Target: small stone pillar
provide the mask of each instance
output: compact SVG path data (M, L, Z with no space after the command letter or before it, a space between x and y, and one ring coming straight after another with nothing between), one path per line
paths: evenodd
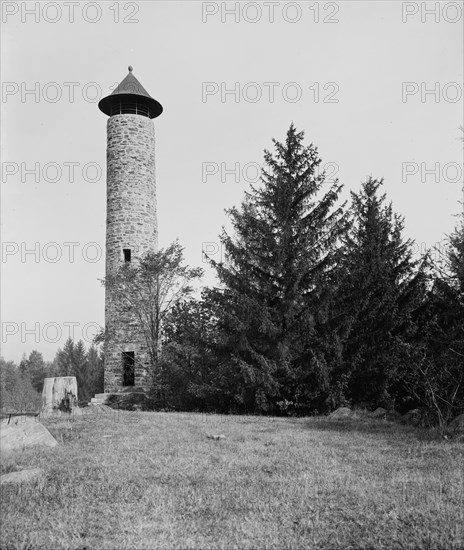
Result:
M43 410L59 409L63 411L70 412L75 406L77 402L77 382L76 377L72 376L45 378L42 395L42 406Z

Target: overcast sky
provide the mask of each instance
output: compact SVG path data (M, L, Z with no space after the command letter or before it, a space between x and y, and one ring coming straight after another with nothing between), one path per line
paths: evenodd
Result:
M72 330L75 340L83 338L87 346L98 325L104 325L104 290L99 281L104 275L106 196L106 116L97 109L98 99L109 94L126 75L128 64L147 91L164 106L164 113L155 120L159 241L163 247L179 237L188 264L206 267L201 256L205 246L219 258L218 235L227 221L224 209L240 203L263 158L263 150L272 148L272 137L282 141L292 120L317 147L329 174L340 178L346 197L369 176L385 178L384 188L396 211L405 217L405 236L414 238L419 251L442 240L454 227L462 198L463 150L459 128L463 123L463 2L342 1L338 2L227 2L167 1L112 2L2 2L2 289L1 293L2 357L19 361L23 353L37 348L50 361ZM215 277L207 267L204 282L212 285Z

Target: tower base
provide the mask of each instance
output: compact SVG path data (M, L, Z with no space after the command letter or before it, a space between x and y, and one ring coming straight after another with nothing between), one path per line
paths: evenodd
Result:
M89 403L89 406L102 405L110 406L116 408L125 408L128 401L135 404L136 406L138 401L144 401L146 395L143 389L130 388L124 391L101 393L95 395Z

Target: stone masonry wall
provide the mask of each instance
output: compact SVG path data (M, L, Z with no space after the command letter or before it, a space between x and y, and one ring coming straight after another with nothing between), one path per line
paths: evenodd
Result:
M131 263L150 250L155 251L157 246L156 188L155 175L155 138L153 121L146 117L130 114L123 114L110 117L107 124L107 215L106 238L106 274L113 272L124 264L123 248L131 249ZM144 387L148 362L148 353L144 337L137 327L137 322L112 298L110 290L106 288L105 303L105 393L123 389L123 375L122 352L135 351L135 387Z

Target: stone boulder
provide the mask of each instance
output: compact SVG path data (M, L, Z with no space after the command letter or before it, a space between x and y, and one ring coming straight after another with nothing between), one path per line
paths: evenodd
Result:
M4 452L19 450L21 451L26 448L37 446L50 447L54 447L59 444L50 433L35 417L17 416L13 416L0 422L0 449Z
M411 424L415 426L417 426L420 424L422 415L420 409L412 409L403 415L400 419L402 423L407 424Z
M349 407L340 407L328 415L328 419L333 420L338 420L342 419L351 418L353 415L353 413Z
M16 472L11 472L0 476L0 485L16 485L26 483L39 482L43 482L45 477L44 470L38 468L33 469L28 469Z
M454 435L463 435L464 433L464 414L461 414L455 418L449 423L448 428L449 432Z
M429 421L427 415L425 411L421 409L413 409L404 414L400 419L401 424L408 424L412 426L419 427L426 427Z
M386 409L382 408L383 407L379 407L374 411L372 412L371 417L373 418L377 418L386 419L387 412Z

